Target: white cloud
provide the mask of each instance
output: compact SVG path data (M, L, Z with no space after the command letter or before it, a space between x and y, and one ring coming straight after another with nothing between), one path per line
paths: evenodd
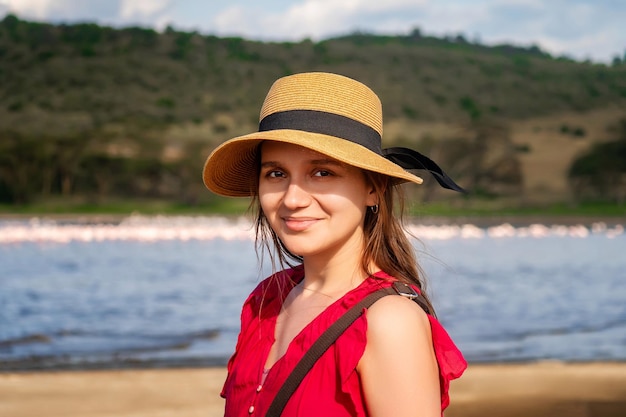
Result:
M168 9L172 5L172 0L122 0L120 7L120 17L125 20L129 20L149 18L157 16Z
M228 7L216 16L212 23L215 30L221 33L236 33L257 38L274 39L289 39L293 40L308 37L316 39L339 33L347 33L358 28L360 20L369 20L379 18L379 26L384 24L388 19L376 15L382 13L387 15L407 10L422 8L430 0L389 0L385 2L362 0L305 0L294 4L279 12L266 12L262 10L235 6Z
M575 3L539 8L537 13L531 12L522 19L515 19L515 15L495 14L491 17L492 21L501 20L505 23L491 29L488 39L498 39L502 41L513 41L525 44L538 44L543 49L555 55L566 55L579 59L590 59L607 62L626 45L626 31L619 28L623 26L624 11L616 10L600 3Z
M546 10L546 5L545 1L541 0L490 0L486 6L487 7L501 6L514 7L514 6L528 8L538 10Z
M457 32L467 32L481 26L490 16L489 9L482 7L477 7L471 4L448 4L450 5L440 4L439 6L430 8L424 12L422 20L419 22L419 26L429 32L439 34Z
M626 45L626 32L623 28L626 20L626 3L616 0L338 0L231 0L222 2L199 0L0 0L0 17L7 12L16 13L20 18L55 22L94 21L102 24L151 26L161 29L168 23L183 30L193 30L220 35L234 35L263 40L300 40L307 37L317 40L361 30L374 33L403 34L417 27L425 34L436 36L462 34L471 39L479 39L486 44L511 43L522 45L536 44L554 54L567 54L576 58L590 58L607 62L616 54L622 54Z
M545 50L557 56L564 55L578 59L590 59L609 63L614 55L620 55L620 51L612 48L613 44L611 40L615 39L615 34L609 29L596 32L584 34L574 39L566 39L539 34L535 39L535 43L539 44Z
M14 13L20 16L32 18L32 19L43 20L55 9L54 0L3 0L0 4L6 7L7 11Z
M357 30L379 33L402 34L418 27L425 33L438 36L456 34L462 34L471 39L479 39L486 44L509 43L526 46L535 44L555 55L567 54L578 59L590 58L607 62L626 45L626 36L615 16L620 14L601 2L566 2L558 0L554 3L537 0L457 0L453 1L437 0L395 0L381 1L359 0L299 0L280 10L265 8L256 4L232 5L223 9L203 28L219 35L234 35L267 40L298 40L307 37L317 40L351 32Z
M167 20L171 20L167 14L175 0L90 0L86 1L70 0L0 0L0 12L4 4L6 11L17 14L20 18L44 21L61 21L65 22L78 21L94 21L104 24L124 25L131 24L140 24L148 26L154 26Z

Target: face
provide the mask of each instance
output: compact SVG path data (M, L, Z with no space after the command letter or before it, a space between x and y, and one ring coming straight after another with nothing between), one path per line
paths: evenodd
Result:
M320 153L295 145L269 141L262 144L261 151L261 167L259 181L259 199L261 207L271 227L290 252L305 258L315 256L360 256L363 242L363 224L367 207L376 204L376 196L372 186L368 185L362 170L340 162Z

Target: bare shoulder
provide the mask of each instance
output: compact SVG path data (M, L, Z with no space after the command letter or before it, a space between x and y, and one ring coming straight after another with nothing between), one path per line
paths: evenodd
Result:
M390 416L401 417L415 416L416 410L420 410L420 416L441 416L438 368L433 346L430 322L426 314L417 303L401 296L391 295L379 300L370 307L366 314L368 326L366 347L357 369L361 377L363 391L368 405L369 416L376 417ZM413 400L406 401L407 397Z
M385 296L379 300L370 307L367 312L368 330L369 337L378 335L385 337L391 336L396 332L404 333L409 329L413 332L425 332L430 338L430 324L427 316L423 309L415 302L403 296Z

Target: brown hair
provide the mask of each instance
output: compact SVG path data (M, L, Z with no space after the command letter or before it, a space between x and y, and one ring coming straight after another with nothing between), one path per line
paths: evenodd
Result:
M368 210L364 222L365 245L362 258L362 267L369 275L368 266L373 263L378 266L381 270L403 282L417 286L426 301L430 314L435 316L435 310L426 292L425 284L422 271L417 261L414 248L408 237L409 233L403 225L405 208L405 200L403 190L399 184L393 184L390 177L377 173L365 171L366 179L374 186L375 192L379 195L377 213ZM397 207L393 206L397 203Z

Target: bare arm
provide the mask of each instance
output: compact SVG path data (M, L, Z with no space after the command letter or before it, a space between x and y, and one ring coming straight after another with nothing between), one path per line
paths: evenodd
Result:
M430 324L428 318L421 308L414 302L399 296L388 296L376 302L367 312L368 327L367 334L367 346L357 368L360 375L370 417L441 417L441 411L438 367L433 348Z

